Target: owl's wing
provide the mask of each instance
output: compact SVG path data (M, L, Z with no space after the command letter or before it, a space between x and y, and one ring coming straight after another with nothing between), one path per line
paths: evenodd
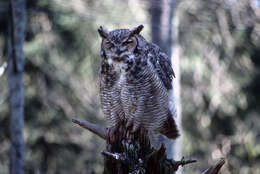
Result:
M151 43L149 51L148 56L149 61L152 63L159 77L162 81L167 90L173 89L172 88L172 80L175 75L171 65L170 58L156 45Z

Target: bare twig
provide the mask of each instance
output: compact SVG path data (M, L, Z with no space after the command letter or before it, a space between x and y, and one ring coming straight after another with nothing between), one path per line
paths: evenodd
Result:
M74 118L73 117L72 122L77 124L82 127L88 130L102 138L102 139L106 139L107 132L106 129L96 124L91 123L87 121L81 120Z
M175 161L174 164L180 166L180 165L183 166L187 164L193 163L197 162L197 159L193 158L189 158L181 157L183 158L179 161Z
M173 169L175 170L173 171L177 171L179 167L179 166L183 166L188 164L197 162L198 161L194 158L189 158L181 157L183 158L179 161L177 161L171 160L171 164Z
M222 157L217 163L216 165L209 168L201 174L218 174L218 173L223 165L224 165L225 161L224 157L223 159Z

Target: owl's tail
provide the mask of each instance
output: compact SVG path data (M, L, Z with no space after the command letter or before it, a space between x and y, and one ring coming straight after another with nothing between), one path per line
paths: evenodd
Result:
M170 110L168 116L168 117L166 121L165 121L163 126L160 132L160 133L164 135L168 138L171 139L175 139L180 135L178 130L177 127L176 123L171 113L170 114Z

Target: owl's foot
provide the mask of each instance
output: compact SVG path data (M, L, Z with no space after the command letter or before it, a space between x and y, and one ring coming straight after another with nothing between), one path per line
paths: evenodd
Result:
M134 119L128 119L126 125L127 130L131 132L133 134L139 130L140 128L140 124L139 124L135 122L134 123Z
M132 128L133 126L133 119L129 118L126 123L126 127L128 130Z

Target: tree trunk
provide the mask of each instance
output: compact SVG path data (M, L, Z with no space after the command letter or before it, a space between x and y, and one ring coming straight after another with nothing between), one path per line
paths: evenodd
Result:
M24 118L24 98L23 75L23 60L24 56L23 49L23 45L25 37L25 29L26 19L25 4L26 4L25 0L10 0L9 30L8 37L8 58L9 56L8 65L8 87L9 95L10 117L10 155L10 167L9 165L10 174L24 174L24 148L25 148L23 136Z
M161 4L163 0L150 0L150 4L149 1L149 0L148 1L149 5L148 10L150 16L151 34L152 37L151 38L153 43L157 44L164 52L165 50L163 46L163 39L161 37L161 31L162 27L161 25L162 9L163 11L162 6Z
M179 62L177 37L178 35L177 24L174 19L174 15L177 3L177 0L150 0L150 5L148 10L150 15L151 25L152 42L156 44L171 58L176 77L174 80L173 89L174 87L174 95L176 103L177 113L178 116L175 119L180 130L181 128L181 114L180 109L181 111L180 94L180 79ZM162 136L160 136L157 138L159 142L155 142L156 145L163 143L165 144L168 157L173 158L179 158L181 155L180 138L174 142L169 140Z

